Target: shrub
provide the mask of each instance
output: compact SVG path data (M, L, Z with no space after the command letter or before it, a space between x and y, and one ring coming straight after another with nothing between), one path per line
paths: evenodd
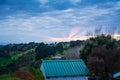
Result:
M29 72L18 70L19 71L15 71L14 75L18 78L25 80L36 80L36 78Z

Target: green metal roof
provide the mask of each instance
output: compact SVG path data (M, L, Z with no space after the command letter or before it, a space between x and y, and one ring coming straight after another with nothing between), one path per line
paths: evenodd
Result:
M54 77L69 76L75 76L86 75L90 74L89 70L88 69L83 61L84 60L78 59L80 60L43 60L42 64L42 68L43 66L45 76L50 77Z

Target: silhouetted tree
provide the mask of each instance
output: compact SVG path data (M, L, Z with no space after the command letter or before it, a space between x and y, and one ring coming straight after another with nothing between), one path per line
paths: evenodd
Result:
M62 53L64 49L63 50L63 46L62 43L57 43L59 44L56 44L55 48L57 53L58 50L61 54Z
M70 47L81 46L82 42L83 41L77 40L75 41L71 41L70 43Z
M119 71L120 67L120 49L115 48L113 49L99 48L95 47L97 48L92 48L92 49L91 53L87 56L87 64L91 71L92 72L96 74L97 75L101 74L102 76L103 77L104 75L105 79L106 80L108 79L112 80L109 78L112 78L114 72ZM108 75L111 74L111 77ZM103 78L101 79L104 80Z
M5 57L10 58L10 53L11 49L9 45L7 45L0 48L0 57Z
M84 60L85 60L86 63L86 59L89 54L90 53L91 53L92 48L96 47L109 49L109 48L113 49L111 48L116 48L117 47L117 43L115 39L114 39L109 35L105 35L101 34L103 35L99 35L94 38L91 38L87 40L86 41L85 43L80 51L81 55L80 53L80 57Z

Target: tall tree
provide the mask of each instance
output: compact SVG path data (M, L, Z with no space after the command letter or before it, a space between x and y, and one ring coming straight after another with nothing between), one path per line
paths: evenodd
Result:
M5 57L10 58L11 47L8 45L1 47L0 50L0 57Z
M86 41L82 48L80 50L80 54L81 52L80 56L84 61L85 59L85 63L87 61L87 57L89 54L90 53L91 53L92 48L96 47L110 49L118 47L117 46L117 41L110 36L111 35L107 35L101 34L103 35L99 35L93 38L91 38L87 40Z
M46 45L44 43L40 43L36 48L35 50L36 54L36 60L43 58L47 56L45 50L46 52Z
M91 71L92 72L96 74L96 75L101 74L102 76L100 77L103 77L104 75L105 79L108 79L109 80L111 77L112 79L113 73L120 70L120 49L116 48L112 49L100 48L95 47L97 48L93 48L91 52L87 57L87 64L89 68ZM112 75L110 78L109 74L111 74ZM101 79L103 80L103 78Z
M62 43L58 43L57 45L56 43L55 49L56 47L56 52L59 51L60 53L63 52L63 47Z

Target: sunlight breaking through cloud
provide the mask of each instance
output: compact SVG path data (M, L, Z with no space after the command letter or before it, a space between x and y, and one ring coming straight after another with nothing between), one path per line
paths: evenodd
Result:
M15 0L11 0L6 3L1 3L3 6L0 5L0 7L2 7L0 11L0 37L1 37L0 41L19 42L24 42L35 41L39 42L60 41L64 41L77 40L77 39L81 40L86 39L86 34L88 33L92 33L87 35L92 36L96 35L94 31L95 31L95 28L97 28L102 25L103 27L101 32L100 33L110 34L114 33L116 27L117 25L117 28L115 34L120 34L120 22L119 24L120 18L119 19L120 15L120 1L110 1L92 2L85 0L51 0L30 0L26 1L17 0L17 3ZM105 31L106 25L108 30L106 30ZM8 8L10 9L6 9L6 7ZM113 28L110 27L113 26ZM9 3L10 1L10 5Z

